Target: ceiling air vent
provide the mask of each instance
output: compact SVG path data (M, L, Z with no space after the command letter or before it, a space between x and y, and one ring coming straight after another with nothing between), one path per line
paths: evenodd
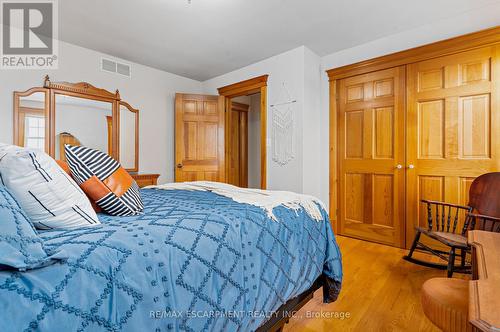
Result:
M131 66L128 64L121 63L119 62L104 58L102 58L101 61L101 70L108 72L117 74L128 77L131 77Z

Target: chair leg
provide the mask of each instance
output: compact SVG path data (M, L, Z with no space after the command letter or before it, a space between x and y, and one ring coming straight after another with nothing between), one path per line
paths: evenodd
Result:
M419 242L422 233L418 230L416 230L416 234L412 244L409 251L407 255L403 256L403 259L412 263L417 264L423 266L445 270L447 269L448 265L446 264L442 264L434 263L414 258L412 256L414 252L420 244L420 245L424 251L429 251L433 252L428 248L425 248L426 246ZM444 261L447 258L443 258ZM443 253L446 254L448 253Z
M409 252L407 256L409 258L411 258L413 254L413 253L417 246L422 232L418 231L417 232Z
M448 263L447 273L447 277L450 278L453 276L455 259L455 249L456 248L452 247L449 254Z
M465 249L461 249L461 266L462 268L465 267L466 251Z

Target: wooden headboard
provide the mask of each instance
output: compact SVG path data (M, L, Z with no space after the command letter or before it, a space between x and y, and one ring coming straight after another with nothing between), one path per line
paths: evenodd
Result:
M65 149L64 147L66 143L74 146L79 146L83 145L81 143L76 137L69 133L65 132L64 132L60 134L59 135L59 152L60 150L59 159L62 161L66 162Z

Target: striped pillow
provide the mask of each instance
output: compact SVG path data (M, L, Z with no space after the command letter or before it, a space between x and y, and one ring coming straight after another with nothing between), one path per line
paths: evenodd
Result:
M143 204L140 195L138 185L128 173L123 169L119 163L108 155L100 151L81 146L65 145L65 151L68 164L71 170L72 175L85 193L100 207L109 214L119 216L126 216L137 215L143 211Z

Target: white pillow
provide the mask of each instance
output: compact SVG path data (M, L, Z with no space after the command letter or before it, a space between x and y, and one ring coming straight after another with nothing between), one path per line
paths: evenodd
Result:
M69 175L65 173L51 157L42 151L8 145L0 143L0 180L12 193L18 201L22 208L37 228L42 229L58 229L78 227L100 224L95 212L92 207L90 202L84 193Z

